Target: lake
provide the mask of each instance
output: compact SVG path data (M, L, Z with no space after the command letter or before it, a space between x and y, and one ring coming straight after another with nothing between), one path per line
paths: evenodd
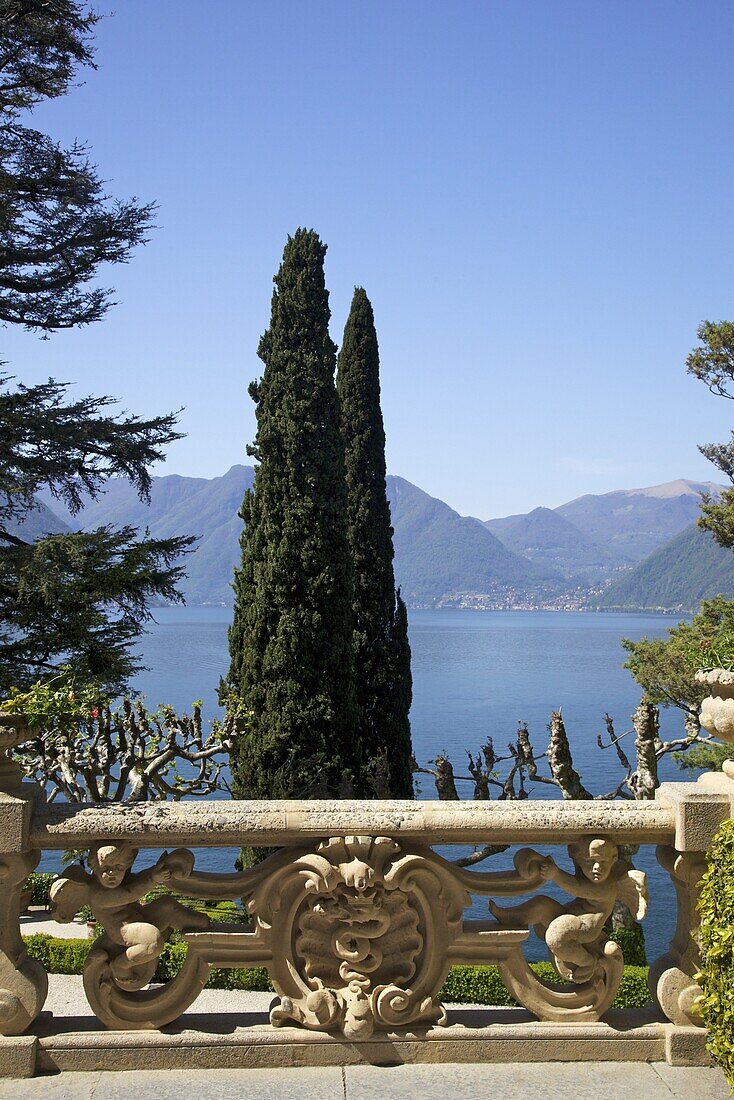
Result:
M518 721L527 721L536 751L543 751L547 742L547 724L552 710L562 708L577 767L587 787L597 794L613 789L620 776L615 754L597 749L596 735L604 730L604 714L608 711L614 718L618 735L631 728L630 717L641 694L624 665L621 637L663 636L678 619L660 616L565 612L482 612L447 610L410 612L414 698L411 716L415 754L422 765L441 752L447 753L461 774L467 748L476 751L490 733L498 750L512 737ZM149 669L136 677L135 686L153 707L162 701L182 710L201 697L206 715L216 714L216 686L228 663L226 631L232 612L222 608L166 608L155 611L156 622L140 646L140 656ZM645 926L650 957L664 950L674 926L674 894L668 878L658 867L652 849L643 849L635 861L650 877L651 907ZM198 861L211 870L231 870L234 853L201 851ZM661 725L663 737L680 736L683 722L677 711L663 711ZM431 777L420 776L420 797L435 798ZM681 773L668 757L661 767L662 778L672 779ZM530 790L530 797L560 796L553 789L539 784ZM483 866L496 868L511 858L508 852ZM475 904L471 915L486 917L486 902ZM459 792L469 797L471 784L462 784Z

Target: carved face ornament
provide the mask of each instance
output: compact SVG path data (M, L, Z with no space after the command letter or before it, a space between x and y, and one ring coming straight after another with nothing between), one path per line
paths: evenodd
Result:
M603 839L597 839L582 847L575 855L577 861L584 875L592 882L604 882L610 875L617 858L618 850L616 845Z
M90 864L98 879L105 888L114 889L120 886L132 864L135 854L131 849L114 846L106 846L99 848L90 854Z
M375 878L375 871L367 863L355 857L350 862L339 864L339 872L345 886L354 889L359 893L363 893L373 886Z

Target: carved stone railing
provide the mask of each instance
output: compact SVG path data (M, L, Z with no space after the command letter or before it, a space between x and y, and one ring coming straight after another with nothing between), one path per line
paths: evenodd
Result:
M27 957L19 932L20 886L45 849L88 848L91 870L69 869L51 887L56 918L69 921L82 904L89 904L106 933L92 945L84 975L84 989L94 1013L109 1029L154 1030L172 1022L194 1003L213 967L266 966L278 996L269 1021L356 1040L441 1026L447 1017L438 995L451 964L494 963L515 999L539 1020L581 1025L602 1019L616 995L624 965L622 951L604 931L616 901L623 901L641 920L648 900L645 876L620 854L621 846L657 844L660 863L672 877L678 900L678 925L668 952L651 967L651 992L666 1020L681 1027L696 1026L697 891L707 849L721 821L734 813L734 781L719 772L694 783L664 784L651 802L242 802L152 803L124 806L46 805L30 784L15 784L0 801L0 1035L18 1035L30 1028L43 1007L48 983L43 969ZM188 847L273 846L276 853L253 869L227 875L199 872ZM146 904L140 900L157 882L189 897L244 900L250 924L217 925L165 894ZM432 846L522 844L511 866L486 872L464 870L432 850ZM181 932L189 950L182 971L166 984L150 984L158 958L173 930ZM560 978L555 984L541 980L529 966L522 951L532 928L543 938ZM147 871L132 868L139 848L172 848ZM487 898L487 920L465 920L472 898ZM561 846L559 861L535 851L530 845ZM564 902L542 893L549 881L561 889Z

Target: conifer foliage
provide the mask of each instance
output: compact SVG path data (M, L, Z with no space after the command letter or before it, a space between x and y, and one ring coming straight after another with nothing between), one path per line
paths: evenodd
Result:
M73 84L78 68L95 65L91 37L99 16L85 4L69 0L0 0L0 322L16 324L44 333L80 326L101 319L113 303L111 288L89 285L105 264L126 262L137 245L146 242L155 205L111 198L83 143L66 148L26 123L28 112L40 103L64 95Z
M233 792L241 798L348 796L360 771L357 712L355 701L352 634L352 572L347 531L346 481L335 384L336 350L327 330L330 316L323 266L326 248L315 233L301 228L286 244L273 295L270 325L257 351L264 364L263 377L248 390L256 403L257 435L250 452L258 461L253 491L247 493L243 505L242 560L234 578L235 608L229 637L231 662L226 687L252 714L232 751Z
M354 645L357 700L360 713L360 736L366 777L374 795L412 798L411 745L409 714L412 697L412 681L405 605L395 587L391 517L386 491L385 435L380 403L379 351L372 306L363 288L356 288L338 360L337 389L345 451L348 494L348 528L354 575Z
M74 514L102 491L109 478L125 476L146 500L152 481L147 467L163 457L165 446L179 437L174 413L147 419L110 413L111 397L69 397L67 384L54 380L29 387L0 371L0 693L52 676L65 664L80 681L92 680L107 692L117 693L140 666L130 648L143 631L151 601L181 599L177 586L184 572L176 560L191 547L192 538L143 538L131 527L103 527L91 532L69 531L32 540L36 493L47 490ZM111 199L82 145L67 149L27 124L29 111L68 92L80 68L94 66L92 34L99 17L86 4L71 0L0 0L0 325L13 324L43 335L97 321L113 303L110 290L91 283L106 265L125 262L150 229L153 205Z

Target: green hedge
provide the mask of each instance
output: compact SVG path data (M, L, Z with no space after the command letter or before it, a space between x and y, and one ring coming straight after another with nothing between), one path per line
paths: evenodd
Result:
M44 905L48 907L49 903L49 891L51 883L56 879L57 875L52 872L32 872L28 876L23 884L24 888L31 889L32 893L30 904L35 905Z
M63 939L53 937L47 934L40 933L22 937L29 955L40 962L49 973L66 974L81 974L93 942L91 939Z
M636 922L631 926L608 931L609 937L621 946L626 965L637 967L647 967L646 947L642 925Z
M440 993L440 999L446 1002L503 1006L515 1006L517 1002L503 985L497 968L493 966L453 966ZM643 1007L649 1003L650 996L647 984L647 967L626 966L613 1008L630 1008ZM552 965L547 962L530 963L533 971L541 978L551 982L560 980Z
M734 1091L734 820L723 824L708 853L708 869L703 879L700 902L701 918L700 939L703 959L698 981L704 993L699 1002L708 1030L708 1048L723 1070Z
M453 966L439 995L445 1002L509 1006L517 1003L503 986L496 966ZM50 973L81 974L93 940L57 939L45 934L37 934L23 938L30 956L39 960ZM208 988L273 992L267 970L263 967L226 969L212 968L207 984ZM613 1007L642 1007L649 1002L646 967L626 966L621 985ZM170 943L165 946L160 958L156 974L156 980L163 981L173 978L182 967L186 956L186 945L182 943ZM559 980L550 963L531 963L534 972L546 980Z

